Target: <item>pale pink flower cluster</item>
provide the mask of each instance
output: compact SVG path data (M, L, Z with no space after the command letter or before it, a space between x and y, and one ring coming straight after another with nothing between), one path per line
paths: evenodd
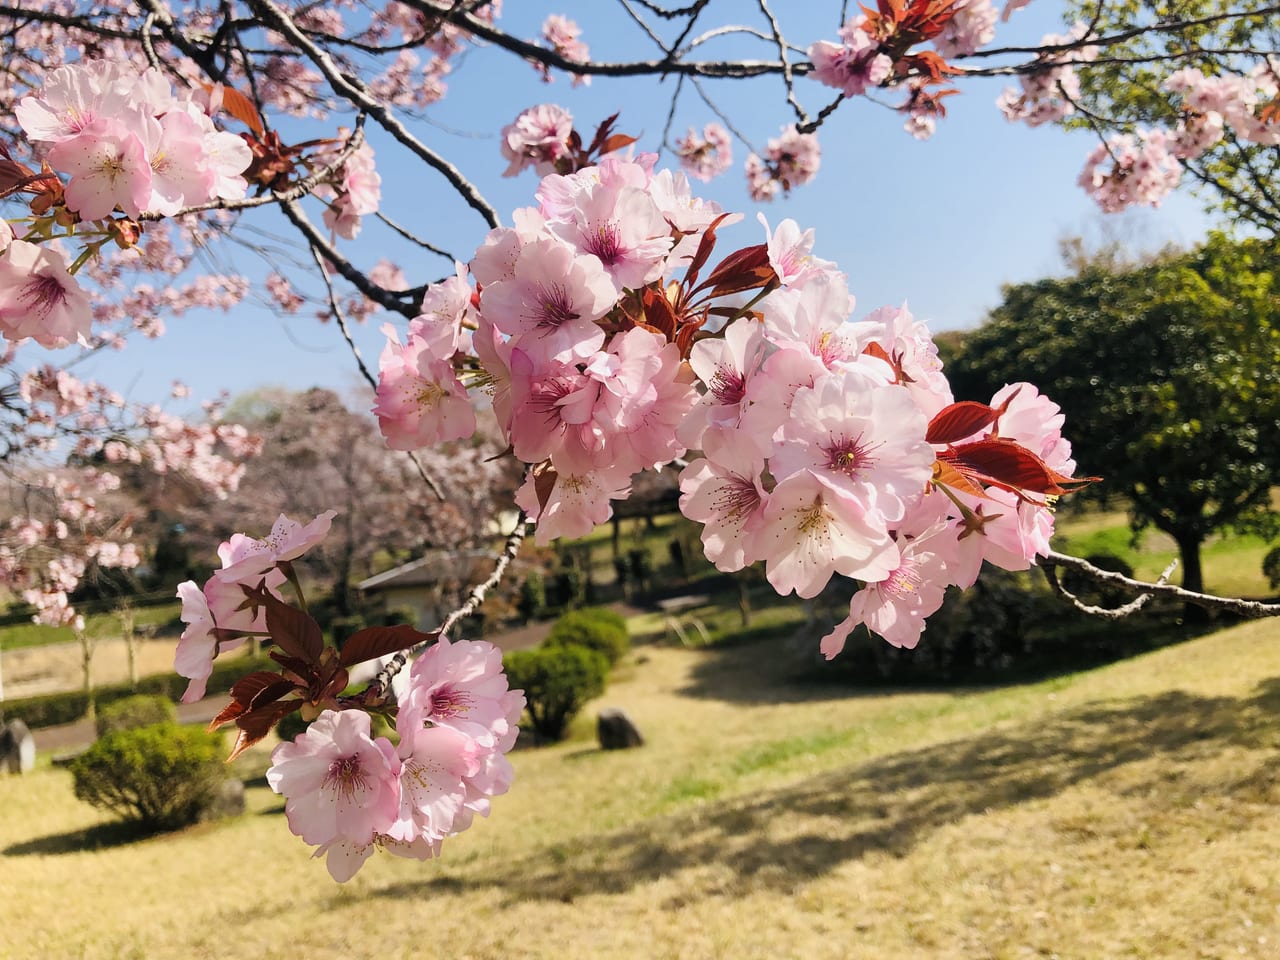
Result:
M73 343L86 343L89 337L93 315L89 298L68 270L66 260L54 247L14 239L8 244L0 255L0 333L5 339L16 342L29 337L44 347L61 348Z
M552 49L566 60L573 62L585 63L590 60L589 46L580 40L581 28L572 20L562 15L552 14L547 17L542 28L543 38ZM584 74L574 73L572 86L590 85L590 76ZM548 68L540 63L537 67L542 74L545 82L549 82L553 79Z
M814 65L813 78L824 84L841 90L846 97L864 94L867 89L877 87L891 76L893 65L891 58L882 52L879 44L863 27L867 18L859 13L848 20L838 33L843 43L835 44L825 40L817 42L808 47L807 54Z
M1033 127L1060 120L1073 114L1076 108L1074 102L1080 95L1080 85L1073 64L1089 61L1097 57L1097 47L1088 46L1038 57L1042 67L1019 78L1020 88L1006 88L996 100L997 106L1009 122L1023 122ZM1088 27L1078 23L1068 35L1045 35L1040 42L1042 46L1069 44L1086 37Z
M994 39L998 15L992 0L957 0L950 7L952 15L945 24L942 31L933 41L935 47L944 58L971 55Z
M326 184L317 189L316 195L332 199L323 214L325 225L338 236L351 241L360 233L362 217L377 212L381 199L381 178L375 169L373 148L363 141L343 163L333 184Z
M443 840L469 827L475 814L489 815L490 798L507 792L514 773L505 755L515 743L525 699L521 692L509 690L500 650L486 642L440 640L415 660L397 714L398 747L385 737L372 738L369 714L359 710L325 711L293 742L276 747L266 778L273 790L284 795L290 829L324 856L331 876L340 883L351 879L376 847L403 858L428 859L438 854Z
M86 221L107 218L118 208L135 219L144 209L171 216L183 208L218 198L237 199L245 195L246 183L241 174L252 160L248 146L237 136L218 130L197 103L175 97L169 81L154 67L139 73L127 64L97 60L58 68L47 75L39 94L22 99L14 113L31 141L48 145L47 159L55 170L71 175L65 190L66 206Z
M1263 61L1245 75L1207 76L1197 68L1185 68L1170 75L1162 85L1165 89L1181 95L1184 115L1174 134L1177 156L1187 159L1194 159L1219 142L1229 127L1240 139L1266 146L1280 145L1280 121L1263 119L1260 108L1274 101L1280 92L1277 80L1278 67Z
M676 153L686 174L695 179L706 182L727 171L732 164L732 151L730 138L726 129L720 124L712 122L705 125L700 135L692 126L676 143Z
M531 166L540 177L554 173L556 161L570 153L569 138L573 130L573 118L569 112L558 106L550 104L540 104L526 110L501 130L501 154L510 163L502 176L511 177Z
M268 536L261 540L237 533L218 547L218 554L223 566L202 587L192 580L179 584L177 596L182 602L181 620L186 624L175 653L174 670L190 680L181 701L194 702L204 696L213 661L219 653L238 647L250 636L267 636L265 609L251 600L247 591L262 588L279 600L280 588L288 578L279 563L297 558L326 535L337 512L329 510L304 525L280 515Z
M515 500L536 524L537 542L585 535L612 515L611 501L628 497L633 475L697 451L680 475L682 513L701 524L706 557L726 572L759 562L777 591L815 597L836 574L864 583L846 620L823 645L831 656L859 621L899 645L913 645L949 584L971 585L983 560L1018 570L1046 551L1053 518L1042 500L995 484L982 499L971 485L949 500L933 483L936 461L951 448L925 439L931 423L953 400L928 330L904 308L881 308L855 324L845 275L813 255L814 234L787 220L765 233L764 243L731 254L703 285L680 273L707 244L706 229L727 226L717 207L694 199L683 176L653 171L650 157L635 161L612 158L573 174L546 176L537 191L539 207L515 212L514 227L491 231L469 266L480 292L472 294L465 271L430 289L404 348L391 330L379 392L379 420L392 445L407 447L459 432L466 384L485 387L511 452L530 467ZM996 395L997 418L981 436L1010 440L1066 477L1072 469L1057 407L1024 384ZM709 324L711 306L695 293L722 282L730 292L758 290L747 309L728 310L730 321Z
M754 153L748 156L745 166L749 194L754 201L766 201L774 199L780 190L785 193L812 180L820 166L820 148L816 135L799 133L794 124L783 128L780 137L768 141L763 159Z
M1176 152L1176 143L1171 135L1161 128L1140 131L1136 136L1124 134L1111 137L1092 151L1078 180L1079 185L1090 195L1104 212L1116 213L1132 205L1142 204L1157 206L1180 182L1182 171Z

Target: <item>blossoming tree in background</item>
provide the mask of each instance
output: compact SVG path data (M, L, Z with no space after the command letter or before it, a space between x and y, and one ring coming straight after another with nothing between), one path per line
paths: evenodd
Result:
M246 675L215 722L238 726L237 755L296 710L315 723L275 753L269 783L286 796L289 825L346 880L375 848L425 859L510 785L509 750L524 700L508 688L492 646L449 637L501 576L531 523L538 542L584 535L608 518L639 472L678 469L683 513L700 524L707 557L725 572L760 563L777 592L813 598L836 576L858 582L848 615L820 641L830 658L859 623L898 646L914 646L948 586L970 587L985 562L1016 571L1041 560L1081 566L1049 549L1054 499L1094 478L1077 478L1059 407L1028 383L1009 385L990 398L954 398L926 328L902 306L860 311L840 267L816 256L814 234L791 220L755 225L691 189L730 170L738 140L750 198L764 202L804 186L820 172L820 134L861 102L903 112L906 134L926 139L971 78L1005 74L1013 84L998 104L1010 121L1088 123L1101 137L1080 181L1105 210L1161 201L1186 170L1237 207L1267 209L1269 190L1245 201L1215 155L1273 156L1277 135L1276 8L1249 4L1171 19L1159 4L1101 5L1034 48L994 47L1001 17L1016 16L1026 0L885 0L842 19L832 34L795 46L767 1L740 4L736 21L711 22L706 1L672 10L646 0L618 5L618 24L649 57L603 61L576 22L553 13L533 40L504 28L496 1L394 0L385 4L189 3L92 4L50 0L0 9L6 70L0 78L0 189L9 202L0 241L0 333L68 356L162 333L162 317L197 305L230 307L252 291L288 314L315 307L350 339L348 322L391 313L376 374L353 349L388 447L409 454L474 434L477 404L488 404L523 479L513 498L524 513L491 577L430 635L406 626L360 630L339 651L324 646L292 564L329 531L332 510L303 525L283 515L265 540L236 533L219 549L220 568L203 584L182 584L185 631L177 664L199 697L215 656L253 636L269 640L279 671ZM551 103L492 120L509 177L532 167L540 182L506 227L477 184L447 158L421 112L444 96L467 96L465 59L480 50L527 60L539 78L677 77L671 111L688 86L708 107L704 125L638 142L618 116L583 125ZM379 169L392 149L443 197L458 198L490 231L464 265L418 222L388 216ZM275 258L261 280L203 274L189 253L245 235L260 222L293 236L303 267ZM1142 86L1151 111L1104 116L1099 93L1143 37L1162 47L1137 54L1160 81ZM148 462L167 469L166 420L156 412L141 420L154 439L117 448L100 420L58 428L107 460L154 445ZM751 77L776 77L778 111L767 117L724 117L708 87ZM373 217L416 253L439 255L450 264L436 281L358 242ZM351 666L395 655L365 690L348 692ZM374 734L370 713L394 718L398 742ZM319 303L298 291L307 271L325 290ZM66 403L59 369L38 381ZM1209 599L1260 615L1275 608ZM427 488L439 487L421 456L416 461ZM1252 179L1258 168L1241 162L1229 175ZM652 150L670 150L682 169L666 166ZM206 428L230 448L248 440Z

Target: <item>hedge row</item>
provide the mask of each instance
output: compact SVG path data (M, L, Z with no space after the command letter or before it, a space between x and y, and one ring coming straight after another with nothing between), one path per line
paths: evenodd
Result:
M21 719L32 729L76 722L84 717L87 711L87 698L82 690L0 702L5 720ZM140 678L136 690L127 682L95 687L94 700L100 707L137 694L161 695L176 702L185 690L188 680L170 672ZM279 669L277 665L264 655L259 657L239 657L215 661L207 687L208 694L226 692L238 678L250 671Z

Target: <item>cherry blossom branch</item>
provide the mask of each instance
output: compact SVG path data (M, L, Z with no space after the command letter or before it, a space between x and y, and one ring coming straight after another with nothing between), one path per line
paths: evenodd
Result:
M298 200L313 193L316 188L334 176L364 141L365 113L359 113L356 118L353 131L332 161L318 168L287 189L275 191L260 196L236 200L218 199L182 208L173 217L214 210L234 211ZM172 218L152 211L145 211L137 218L141 221L156 221Z
M314 248L318 248L326 260L344 278L369 299L388 309L409 318L417 315L416 304L407 304L393 294L371 281L331 244L324 237L294 199L280 202L281 210Z
M472 588L465 602L449 614L435 633L433 640L396 653L374 678L364 695L369 700L376 700L386 690L393 679L404 667L409 659L437 639L444 639L455 624L471 614L483 601L489 591L500 582L510 564L520 550L529 524L522 512L513 531L508 537L502 553L498 557L493 570L486 580Z
M372 374L365 362L363 356L350 331L345 312L342 308L333 285L321 251L313 244L310 248L326 288L331 312L357 364L359 371L376 395L379 381ZM441 502L445 502L446 498L443 491L414 451L405 451L408 458L414 465L420 477L433 495Z
M1051 550L1042 560L1041 566L1054 589L1087 613L1114 619L1126 616L1140 608L1142 604L1135 601L1113 611L1084 604L1057 583L1055 568L1059 566L1073 570L1101 584L1119 587L1131 593L1166 596L1206 608L1223 610L1243 617L1255 618L1280 616L1280 603L1270 603L1225 597L1186 590L1166 582L1176 564L1171 564L1155 583L1136 580L1116 572L1104 570L1083 559Z
M420 247L452 262L457 262L459 258L448 251L434 245L418 236L399 223L393 220L380 210L374 214L379 220L401 236Z
M792 66L787 55L787 45L783 37L779 23L768 5L767 0L758 0L758 7L769 23L773 37L778 49L779 56L782 66L782 75L786 93L786 100L796 114L799 123L807 125L810 118L795 96Z
M388 107L372 94L365 85L352 75L341 71L330 55L312 42L272 0L250 0L250 5L262 18L269 28L275 29L290 39L321 72L335 92L365 112L405 147L442 175L467 203L480 214L491 228L499 226L501 221L496 211L481 195L478 189L453 165L430 149L410 133Z

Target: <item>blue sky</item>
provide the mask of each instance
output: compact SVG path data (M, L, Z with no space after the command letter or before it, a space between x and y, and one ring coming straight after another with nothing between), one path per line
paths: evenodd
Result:
M1104 218L1074 182L1093 140L1087 135L1006 123L993 104L1005 81L965 81L931 141L917 142L901 129L902 115L867 102L848 101L821 130L822 168L816 181L777 203L756 206L748 200L740 168L748 150L735 143L735 170L694 191L748 216L725 240L724 251L761 241L757 208L773 223L788 217L816 230L815 254L837 262L848 273L860 315L882 304L907 302L935 331L973 326L999 301L1001 284L1028 281L1061 269L1057 242L1067 235L1112 235L1142 248L1195 243L1211 224L1194 198L1176 194L1160 208ZM355 394L360 388L351 356L334 324L319 324L310 314L282 318L256 304L246 304L229 314L195 313L168 321L168 333L156 342L133 341L125 351L92 359L84 370L137 400L161 400L176 377L193 387L192 401L169 401L166 406L181 413L225 387L235 394L270 384L300 389L319 384ZM508 223L511 209L532 203L536 176L503 179L496 132L522 109L538 102L555 102L569 109L587 132L610 112L621 111L619 129L640 137L639 147L657 150L676 81L597 78L590 87L572 88L566 76L544 85L530 67L494 50L468 52L449 79L450 93L415 130L422 139L467 174ZM383 185L383 210L465 260L487 229L433 173L407 161L370 125ZM595 56L612 61L649 56L614 4L582 2L551 5L509 2L502 22L510 31L534 39L547 12L563 12L578 20ZM712 98L758 149L792 117L777 79L707 83ZM406 250L380 224L368 224L357 242L342 244L351 259L367 268L384 255L398 260L413 284L449 273L442 259ZM837 3L792 4L782 23L788 39L802 46L835 35ZM997 44L1035 43L1045 32L1061 31L1060 3L1038 0L997 34ZM715 118L687 84L675 111L675 133ZM376 364L385 314L355 331L368 361ZM796 92L811 113L826 103L832 90L801 79ZM253 255L236 249L225 254L249 277L261 278L267 270ZM325 125L290 123L282 128L298 138L332 135L336 120ZM246 217L269 231L288 229L269 217ZM319 293L318 283L300 276L298 286ZM747 56L768 57L766 47L747 47Z

